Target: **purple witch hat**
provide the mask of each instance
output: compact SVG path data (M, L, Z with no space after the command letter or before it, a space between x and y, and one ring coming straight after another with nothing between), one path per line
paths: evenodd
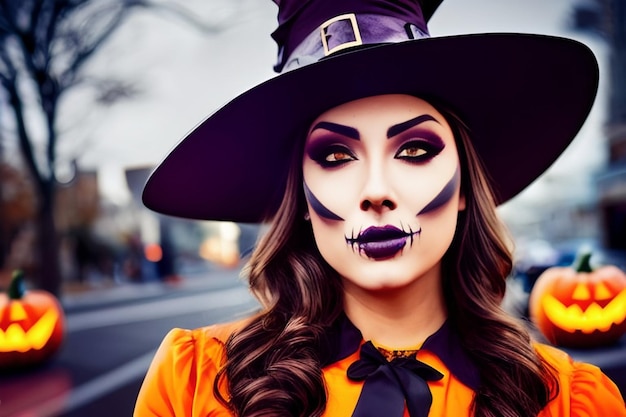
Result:
M598 65L592 52L582 43L560 37L511 33L491 33L429 38L427 24L441 0L277 0L279 27L272 35L279 47L279 58L275 68L282 73L240 95L199 124L173 149L150 176L143 193L144 204L150 209L172 216L197 219L257 222L271 218L281 201L294 146L303 139L303 132L318 115L332 107L360 98L384 94L407 94L437 101L458 114L471 129L473 142L493 183L498 204L507 201L531 183L551 165L578 133L594 102L598 84Z

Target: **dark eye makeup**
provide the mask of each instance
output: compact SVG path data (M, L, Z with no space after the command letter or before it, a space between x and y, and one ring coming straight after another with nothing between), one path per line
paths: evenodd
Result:
M419 129L411 129L404 132L397 136L400 145L394 157L412 163L420 163L428 161L438 155L445 147L444 141L434 132L428 129Z
M441 152L444 147L443 143L434 143L427 140L417 139L408 141L402 144L394 156L396 159L400 159L412 163L420 163L425 162L433 158Z
M347 146L336 143L329 143L325 141L316 141L309 146L306 150L306 152L310 159L314 161L324 168L330 168L338 166L357 159L351 150Z
M445 148L445 144L441 138L435 133L429 130L421 129L413 129L402 133L394 138L389 139L399 144L398 148L394 155L394 158L405 162L417 164L427 162L436 156ZM359 160L351 148L333 135L333 136L316 139L310 142L305 149L306 155L323 168L330 168L337 167L352 161Z

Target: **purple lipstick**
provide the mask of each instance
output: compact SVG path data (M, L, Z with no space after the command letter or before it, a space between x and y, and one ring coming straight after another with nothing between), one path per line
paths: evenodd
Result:
M355 237L346 237L346 241L354 250L358 249L359 253L363 253L369 258L378 260L392 257L404 248L408 240L412 244L414 235L421 233L421 229L414 232L410 227L408 232L391 225L381 226L383 227L372 226L362 231Z

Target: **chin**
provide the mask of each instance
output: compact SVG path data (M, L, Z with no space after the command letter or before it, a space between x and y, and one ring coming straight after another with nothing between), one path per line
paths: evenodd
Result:
M437 262L433 265L416 262L414 257L398 256L383 260L362 259L358 266L351 268L340 268L338 271L345 281L353 285L369 291L387 291L404 288L413 284L430 282L434 279L438 281L440 277L440 263Z
M403 288L421 279L420 275L406 275L407 269L390 267L387 262L382 261L380 265L371 265L357 271L352 271L342 274L344 280L355 286L371 291L385 291ZM403 271L394 271L394 269L403 269Z
M371 291L385 292L397 290L405 288L414 282L414 280L401 279L391 280L388 278L372 284L370 288L365 288Z

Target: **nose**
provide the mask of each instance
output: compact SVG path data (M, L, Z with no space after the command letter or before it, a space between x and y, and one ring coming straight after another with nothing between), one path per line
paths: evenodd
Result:
M392 210L396 209L397 205L389 183L385 175L384 171L381 167L371 169L367 176L367 180L364 186L360 203L360 207L362 211L373 210L378 213L380 213L386 210Z

